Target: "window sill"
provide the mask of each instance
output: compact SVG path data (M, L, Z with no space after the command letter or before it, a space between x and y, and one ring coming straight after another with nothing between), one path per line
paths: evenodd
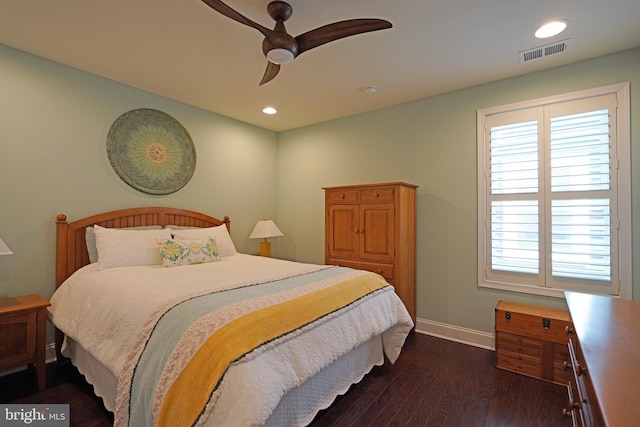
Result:
M477 285L481 288L485 288L501 290L535 295L559 298L564 298L564 289L546 288L528 285L517 285L505 283L491 282L484 282Z
M548 288L531 285L521 285L499 282L492 282L486 281L478 284L479 288L493 289L542 296L560 298L565 299L565 291L588 293L590 294L608 296L616 298L620 298L631 299L631 297L624 294L611 293L598 289L585 287L584 289L570 289Z

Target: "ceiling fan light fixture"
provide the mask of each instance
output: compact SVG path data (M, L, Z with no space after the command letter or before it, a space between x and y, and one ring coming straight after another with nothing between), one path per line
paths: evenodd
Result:
M560 33L565 30L569 22L565 20L555 20L557 21L552 21L545 24L538 28L534 34L536 38L548 38L556 35Z
M294 57L293 53L286 49L279 48L275 48L268 51L266 56L269 61L275 64L281 65L286 64L292 61Z

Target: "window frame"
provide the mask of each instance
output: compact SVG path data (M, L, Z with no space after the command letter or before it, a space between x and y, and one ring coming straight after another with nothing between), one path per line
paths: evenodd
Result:
M632 295L632 261L631 210L631 122L629 81L611 85L482 109L477 110L478 238L478 287L555 297L564 297L564 291L573 291L597 293L630 299ZM617 213L617 220L612 219L612 233L617 233L617 246L614 241L611 246L612 260L611 268L616 270L617 281L604 292L596 287L582 284L569 288L553 288L545 285L545 273L541 270L532 282L530 274L524 284L521 280L524 276L517 273L502 275L509 280L492 280L488 278L491 254L487 239L491 239L490 220L491 212L490 208L491 200L489 192L489 163L486 119L490 116L567 102L577 101L604 95L614 95L617 100L616 129L615 138L611 138L612 152L615 156L611 161L611 174L617 174L616 202L613 208ZM550 239L550 232L547 231L545 239ZM546 252L540 256L551 257ZM546 217L539 220L546 221Z

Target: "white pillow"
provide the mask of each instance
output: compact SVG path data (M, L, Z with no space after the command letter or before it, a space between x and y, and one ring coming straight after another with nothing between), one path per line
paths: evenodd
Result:
M176 239L198 239L211 237L216 241L219 253L221 257L233 255L237 253L236 249L227 229L225 224L207 228L195 228L189 229L173 230L173 237Z
M116 267L125 266L150 265L161 265L162 261L159 248L161 242L171 238L171 229L151 230L136 230L105 228L95 224L94 231L98 256L98 270Z
M98 257L96 243L93 226L88 226L85 231L85 240L89 257L90 263L94 263L98 261ZM152 229L159 230L164 228L158 225L153 225L149 226L138 226L125 228L130 230L137 229Z

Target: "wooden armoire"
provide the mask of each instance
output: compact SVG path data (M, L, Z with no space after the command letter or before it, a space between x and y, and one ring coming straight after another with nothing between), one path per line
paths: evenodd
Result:
M401 182L333 187L324 187L326 208L325 231L326 236L325 257L326 264L342 266L371 271L380 274L393 286L409 312L415 324L416 316L416 185Z

